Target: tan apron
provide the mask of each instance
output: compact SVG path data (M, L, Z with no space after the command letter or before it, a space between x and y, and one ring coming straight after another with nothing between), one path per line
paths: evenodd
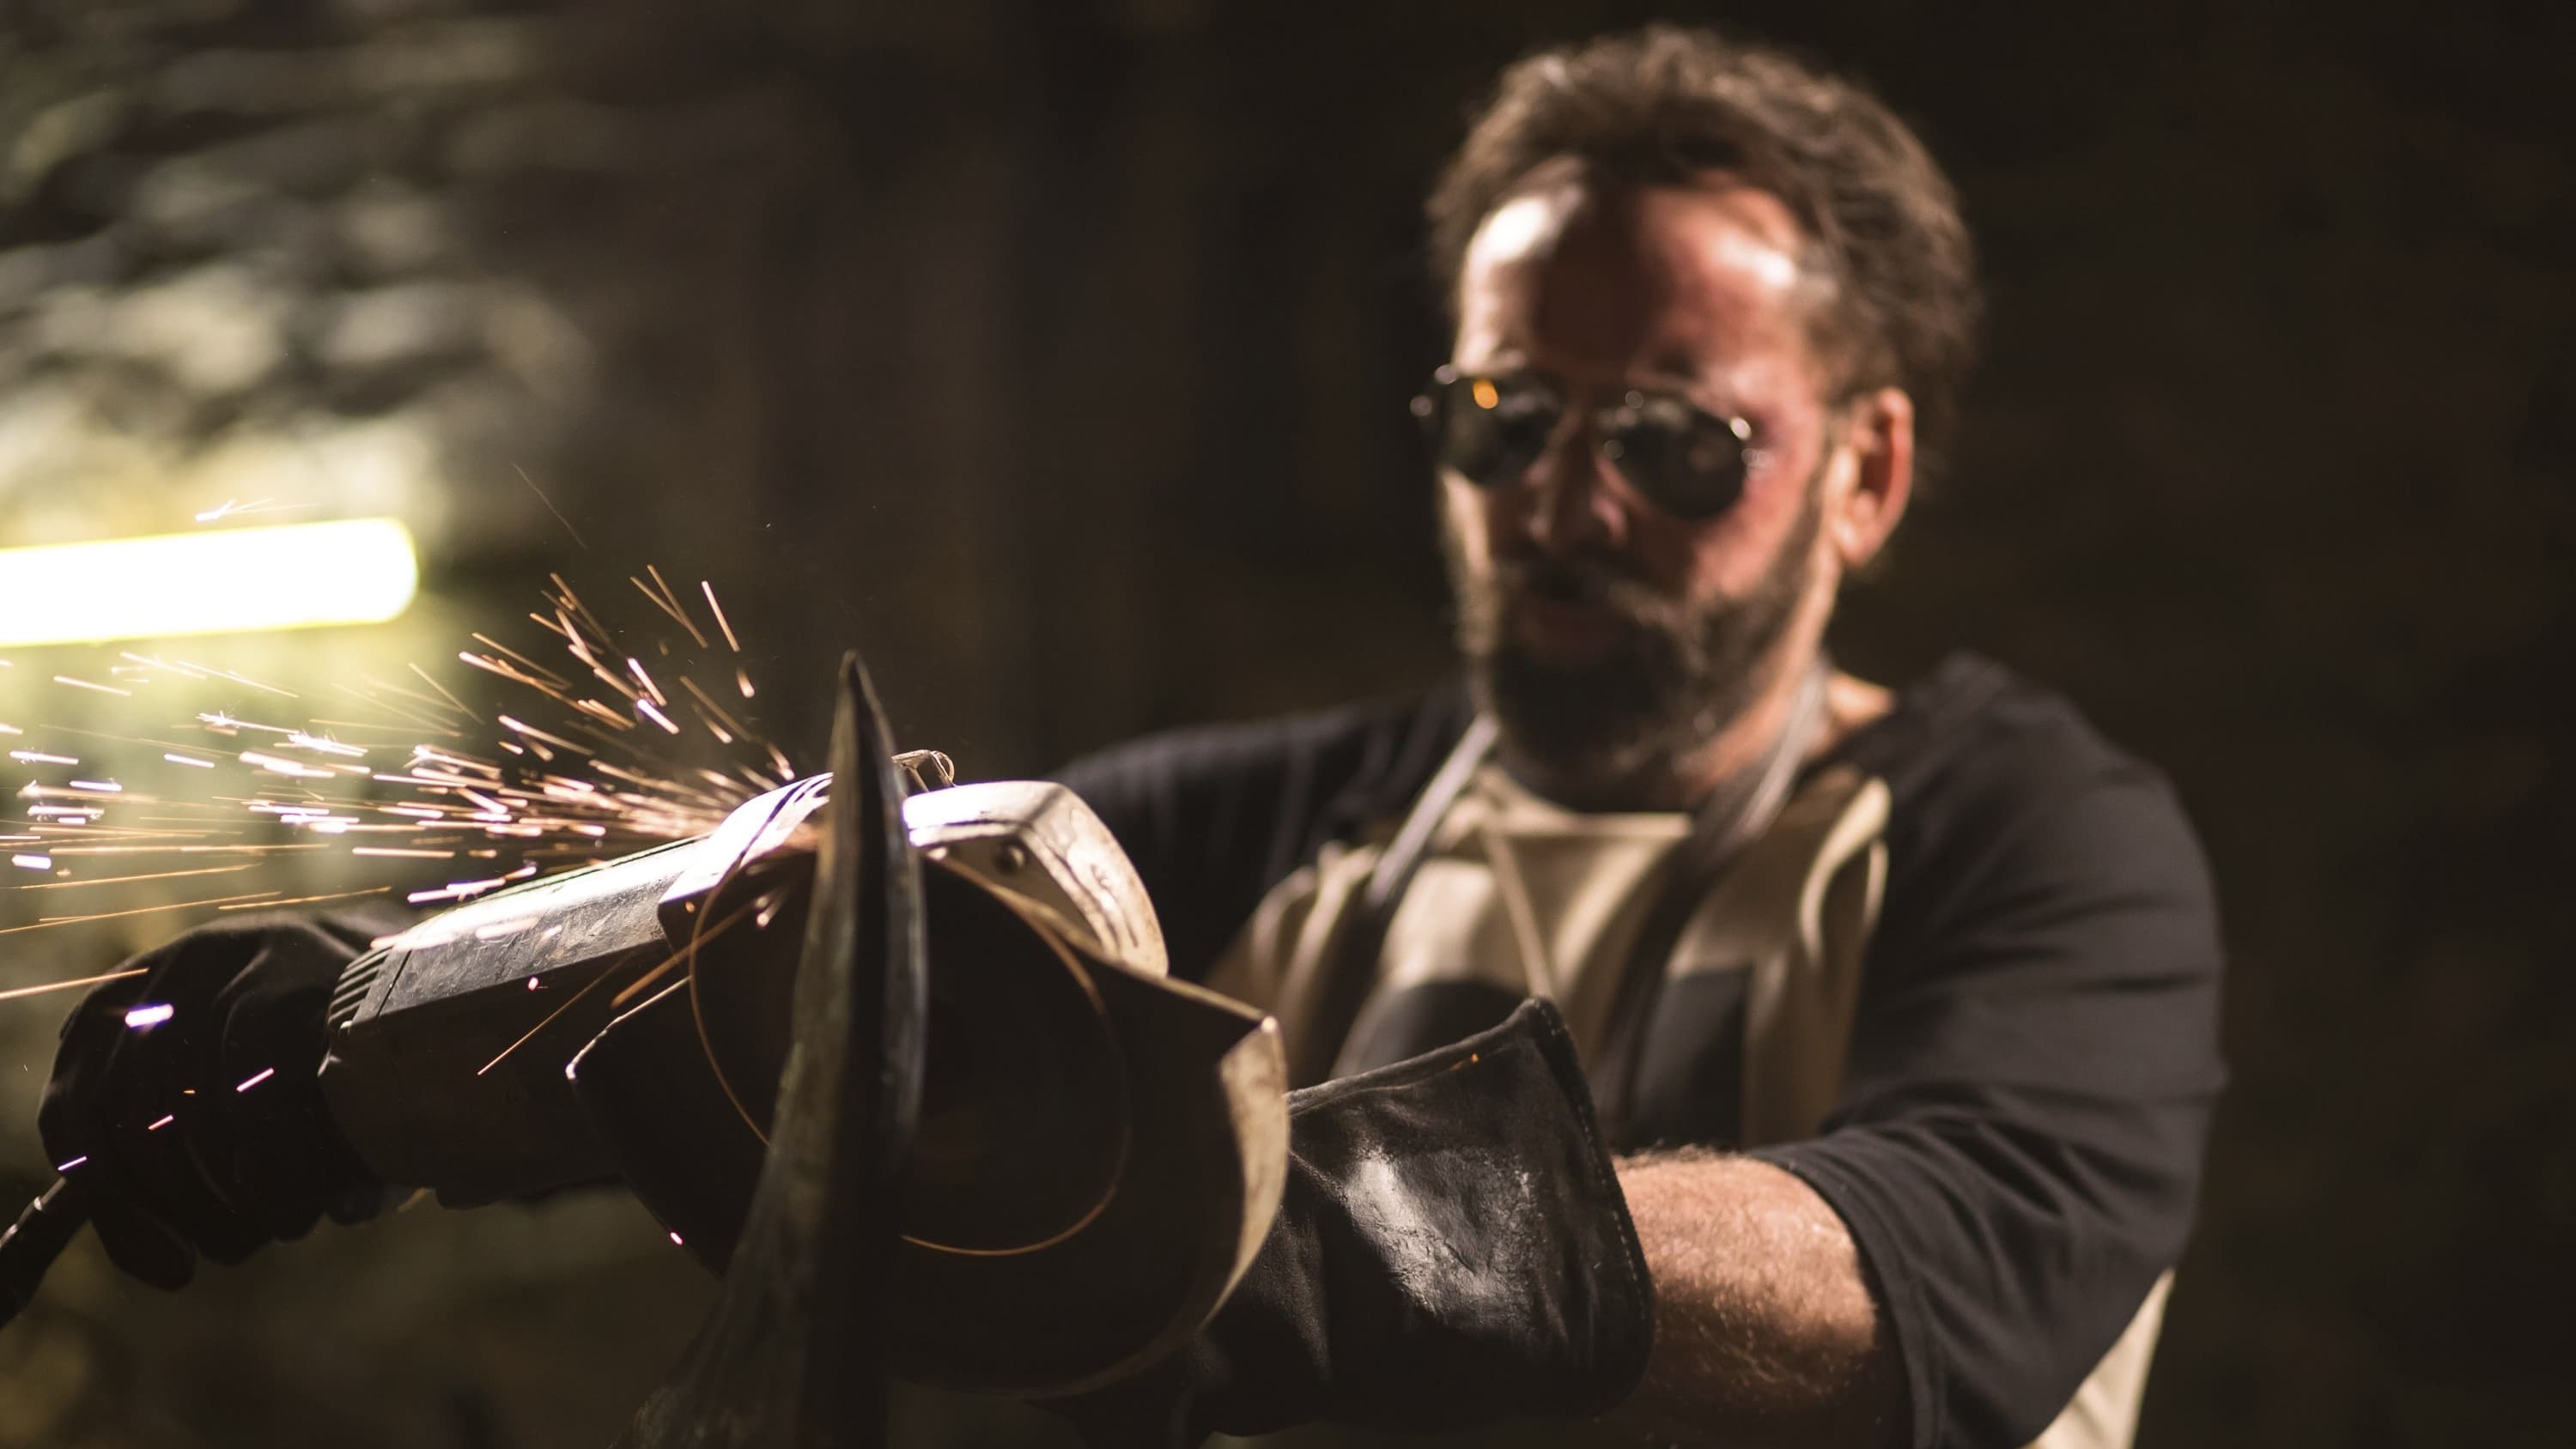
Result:
M1690 831L1681 814L1590 814L1567 811L1530 794L1489 763L1478 767L1432 830L1421 860L1386 926L1376 977L1344 1042L1365 1039L1372 1015L1401 992L1436 981L1468 981L1555 1000L1590 1068L1596 1069L1625 963L1650 912L1666 859ZM1741 1146L1760 1146L1814 1136L1839 1094L1867 943L1877 920L1886 874L1887 787L1846 766L1812 776L1734 858L1687 918L1662 967L1667 985L1700 970L1746 970ZM1312 1040L1344 917L1356 907L1388 846L1383 842L1331 846L1268 893L1207 981L1214 988L1272 1012L1281 1022L1291 1060L1337 1046ZM2127 1449L2172 1274L2157 1280L2126 1330L2031 1449ZM1474 1435L1477 1443L1607 1443L1600 1430ZM1266 1439L1314 1445L1368 1442L1343 1430Z

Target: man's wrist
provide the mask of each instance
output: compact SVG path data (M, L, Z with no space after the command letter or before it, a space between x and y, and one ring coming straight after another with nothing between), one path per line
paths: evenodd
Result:
M1613 1421L1673 1442L1755 1443L1876 1449L1900 1440L1907 1415L1901 1364L1848 1229L1826 1201L1795 1175L1758 1159L1693 1147L1624 1158L1618 1176L1656 1285L1655 1349L1638 1392L1611 1416Z

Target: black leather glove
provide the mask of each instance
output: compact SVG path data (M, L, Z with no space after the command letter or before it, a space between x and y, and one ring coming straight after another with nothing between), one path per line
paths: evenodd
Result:
M1625 1399L1642 1376L1651 1340L1651 1282L1570 1041L1553 1006L1533 1000L1497 1028L1437 1052L1292 1094L1290 1174L1280 1214L1255 1261L1211 1324L1178 1354L1130 1381L1044 1405L1070 1418L1095 1446L1196 1445L1211 1433L1256 1434L1317 1420L1426 1431L1466 1429L1504 1419L1594 1417Z
M176 1289L191 1279L197 1255L235 1264L264 1243L302 1236L326 1212L347 1223L379 1212L385 1192L330 1121L315 1077L325 1048L325 1010L343 967L363 953L380 922L267 916L193 931L126 964L148 973L96 988L68 1018L39 1114L40 1134L52 1160L79 1189L104 1248L120 1269L161 1288Z

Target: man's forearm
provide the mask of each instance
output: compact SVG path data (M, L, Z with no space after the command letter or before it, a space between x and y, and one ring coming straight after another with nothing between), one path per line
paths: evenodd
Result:
M1702 1150L1625 1159L1619 1176L1651 1271L1656 1294L1655 1343L1644 1383L1612 1420L1664 1441L1745 1449L1880 1449L1901 1439L1905 1410L1903 1379L1894 1345L1867 1288L1856 1248L1839 1216L1802 1180L1767 1163Z

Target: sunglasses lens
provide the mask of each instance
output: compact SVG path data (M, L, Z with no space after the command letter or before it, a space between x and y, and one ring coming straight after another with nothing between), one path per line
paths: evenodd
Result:
M1438 463L1479 487L1493 487L1524 474L1543 453L1561 412L1558 402L1544 391L1522 384L1477 377L1461 377L1436 385L1426 400L1431 404L1427 417Z
M1745 444L1728 423L1676 399L1647 399L1612 436L1614 464L1639 492L1676 517L1693 520L1711 518L1731 507L1740 495L1745 481Z
M1677 397L1629 394L1626 406L1602 417L1601 452L1639 494L1675 517L1692 520L1712 518L1731 507L1743 491L1747 444L1734 425ZM1529 379L1462 376L1444 369L1413 408L1425 427L1438 465L1480 488L1494 488L1522 478L1547 450L1563 415L1564 403L1549 387Z

